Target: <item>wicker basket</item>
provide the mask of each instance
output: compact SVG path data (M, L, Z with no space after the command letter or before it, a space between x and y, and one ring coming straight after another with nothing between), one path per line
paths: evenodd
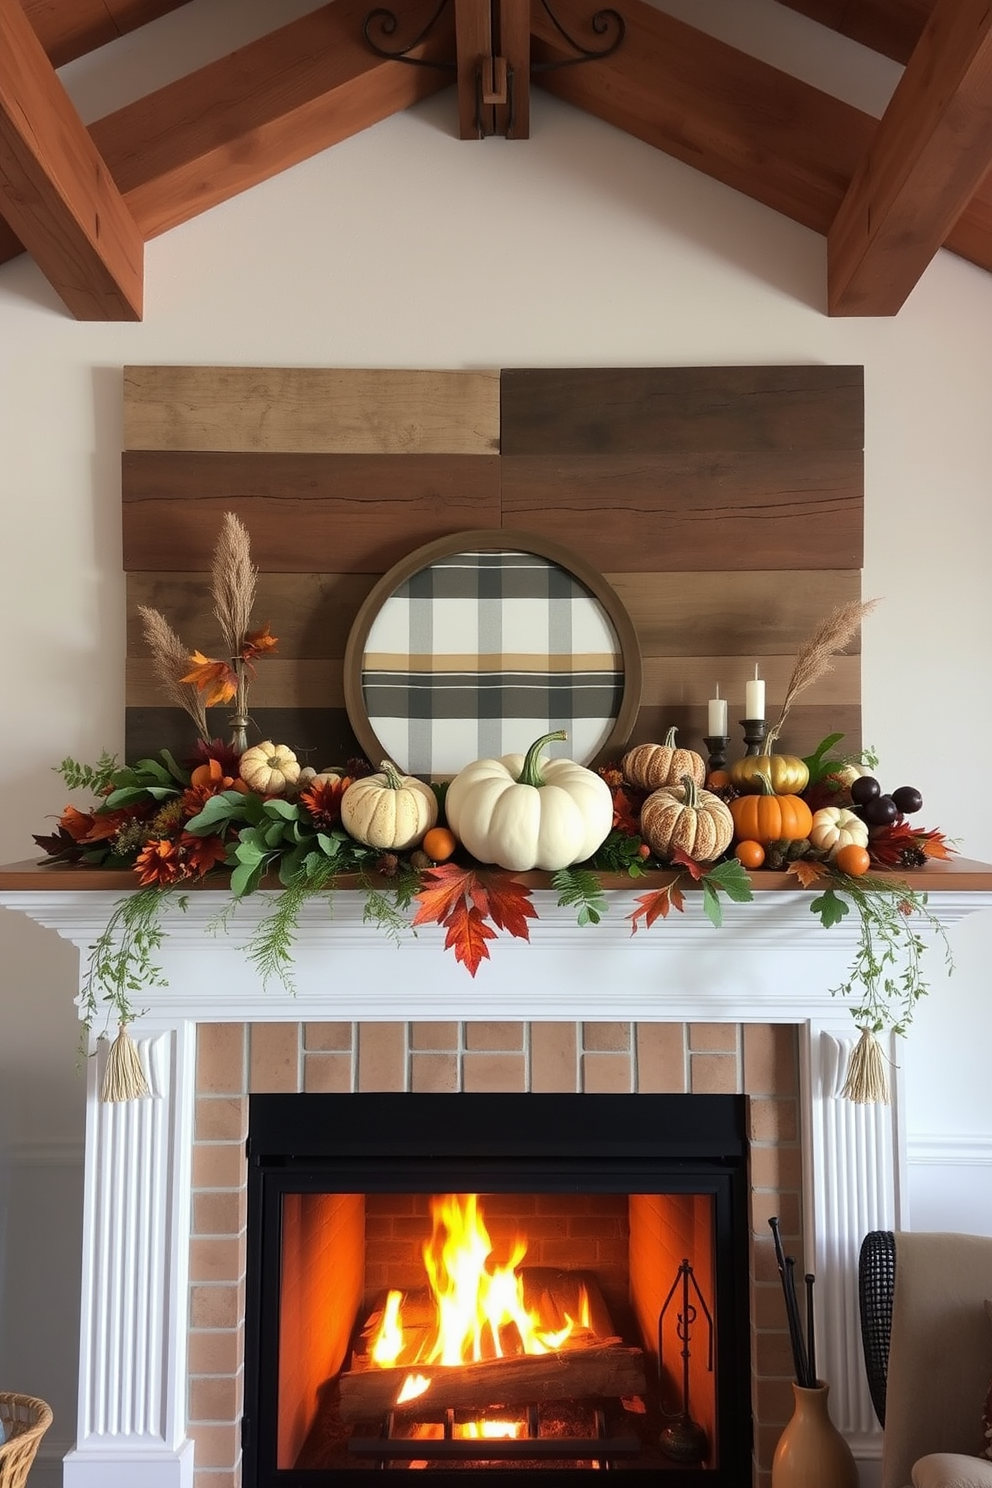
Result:
M0 1488L24 1488L41 1439L52 1422L53 1414L51 1408L42 1400L22 1394L0 1391L0 1420L3 1424L6 1439L0 1447Z

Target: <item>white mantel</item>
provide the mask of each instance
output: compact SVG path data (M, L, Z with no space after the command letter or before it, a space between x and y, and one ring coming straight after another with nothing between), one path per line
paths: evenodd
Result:
M185 911L170 906L160 960L168 985L148 989L133 1030L155 1099L108 1106L98 1100L101 1060L91 1060L86 1133L82 1327L77 1439L63 1470L68 1488L193 1488L193 1445L186 1435L186 1320L183 1299L187 1296L196 1023L331 1020L599 1020L793 1023L801 1028L803 1057L801 1106L806 1174L805 1227L823 1315L817 1317L820 1373L832 1381L832 1412L860 1456L877 1455L878 1437L859 1361L856 1255L865 1231L901 1225L904 1168L901 1075L895 1070L891 1107L860 1107L838 1097L856 1035L847 1007L830 992L847 971L857 936L856 916L826 931L809 911L809 892L779 888L741 906L724 901L724 925L716 930L705 917L697 895L688 895L686 911L632 936L629 917L644 883L609 893L609 913L599 926L580 929L551 893L536 890L530 945L501 933L474 980L443 946L443 930L429 926L395 944L376 926L362 923L364 896L339 890L329 916L326 904L310 903L301 918L295 958L296 995L277 985L262 986L243 949L271 902L261 893L241 904L222 930L213 923L229 896L209 889L190 893ZM0 904L22 911L79 947L81 970L119 895L117 888L57 887L0 871ZM945 927L992 903L992 875L985 873L959 888L951 878L930 903Z

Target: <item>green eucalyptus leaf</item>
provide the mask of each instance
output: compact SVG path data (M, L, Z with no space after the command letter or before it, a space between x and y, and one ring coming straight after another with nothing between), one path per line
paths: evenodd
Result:
M324 856L329 859L334 859L338 857L341 847L341 840L322 832L317 832L317 842Z
M279 818L286 821L299 819L299 808L297 804L280 798L275 798L263 801L263 811L266 816Z
M165 787L153 785L151 786L125 786L115 790L108 795L102 804L105 810L115 810L144 802L149 798L160 801L175 797L177 793L174 786Z
M209 797L200 811L186 823L185 829L194 835L206 835L214 832L218 825L236 818L242 814L242 804L245 798L232 791L225 791Z
M133 768L138 777L148 776L157 783L168 785L172 777L168 769L153 759L147 758L137 761Z
M263 859L253 865L242 861L233 871L231 875L231 891L236 898L240 898L255 891L258 887L265 869L265 860Z

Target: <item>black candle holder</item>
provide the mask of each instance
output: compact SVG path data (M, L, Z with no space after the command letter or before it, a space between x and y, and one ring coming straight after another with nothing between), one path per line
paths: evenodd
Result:
M706 736L703 741L708 751L708 773L725 769L726 765L726 754L729 743L729 736Z
M744 731L745 751L745 756L756 756L762 753L762 746L766 737L767 729L767 721L763 719L746 719L739 721Z

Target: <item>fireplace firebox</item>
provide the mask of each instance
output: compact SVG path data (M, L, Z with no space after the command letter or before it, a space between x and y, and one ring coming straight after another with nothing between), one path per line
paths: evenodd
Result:
M673 1488L706 1474L713 1488L749 1482L751 1469L747 1180L744 1097L724 1095L359 1094L252 1095L249 1106L247 1281L243 1481L246 1488L349 1488L371 1471L443 1471L454 1484L479 1471L499 1473L516 1483L548 1477L568 1484L596 1471L665 1472Z

